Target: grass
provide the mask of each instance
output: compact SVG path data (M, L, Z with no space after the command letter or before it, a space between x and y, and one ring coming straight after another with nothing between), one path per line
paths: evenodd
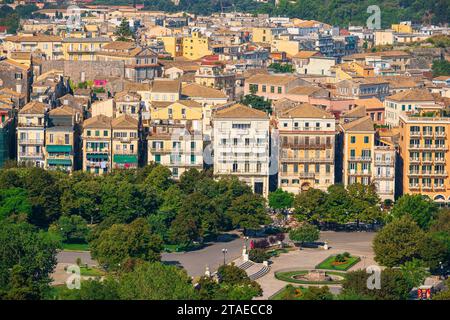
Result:
M318 269L333 270L346 271L360 261L360 257L352 256L348 258L346 258L346 261L338 264L335 264L335 255L332 255L327 258L316 266L315 268Z
M80 266L80 268L81 276L85 276L100 277L104 275L104 272L97 268L93 267Z
M271 257L277 257L281 254L284 253L288 253L289 251L288 249L284 248L279 248L281 249L276 249L267 251L267 252L270 256Z
M270 297L269 300L289 300L287 299L285 299L285 295L287 294L288 288L286 285L285 287ZM299 286L298 286L294 288L297 289L303 292L304 293L308 290L307 288ZM301 296L294 296L293 299L289 299L290 300L302 300Z
M294 278L294 276L307 274L310 271L306 270L299 270L295 271L281 272L276 272L275 274L275 278L279 280L294 283L300 284L323 285L338 284L342 283L342 280L332 281L309 281L297 279ZM335 275L343 277L345 277L345 273L339 272L328 271L327 274L331 275Z
M89 244L87 243L63 243L63 250L68 251L89 251Z

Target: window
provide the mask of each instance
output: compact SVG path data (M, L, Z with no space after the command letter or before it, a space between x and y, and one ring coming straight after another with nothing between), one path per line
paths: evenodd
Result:
M356 141L356 137L355 136L351 136L351 140L350 138L351 143L355 143Z
M278 94L281 94L282 92L282 87L278 87Z
M232 170L233 172L237 172L238 170L238 165L235 161L235 163L233 163Z
M192 155L190 156L191 164L195 164L196 162L196 156L194 155Z
M106 130L104 130L103 135L105 137L109 136L108 135L108 131Z
M191 143L191 150L195 150L196 144L193 140Z
M70 143L69 140L69 134L65 134L65 143L66 145Z
M100 136L100 131L98 130L95 131L95 136L98 137Z
M364 136L364 143L369 143L369 137L368 136Z
M351 149L350 152L350 157L353 158L355 157L355 149Z
M52 134L49 135L49 139L50 141L48 142L53 143L54 141L54 135Z

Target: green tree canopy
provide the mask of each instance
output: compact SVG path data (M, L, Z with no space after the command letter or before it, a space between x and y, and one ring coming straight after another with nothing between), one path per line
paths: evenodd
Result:
M405 215L410 215L413 220L423 229L427 229L434 216L437 214L438 208L435 202L432 201L429 197L418 194L414 195L406 194L399 198L396 202L394 206L391 211L391 215L395 218L401 217Z
M319 239L319 235L320 235L318 228L313 225L306 223L295 229L292 229L289 233L289 237L291 241L297 242L301 244L307 242L313 242Z
M276 191L269 193L269 206L274 209L287 209L292 207L294 200L294 196L293 194L286 191L284 191L280 188L279 187Z

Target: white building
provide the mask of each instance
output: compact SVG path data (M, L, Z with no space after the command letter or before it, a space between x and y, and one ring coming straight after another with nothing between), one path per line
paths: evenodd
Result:
M266 197L268 196L269 172L269 145L270 140L269 125L269 116L264 112L239 104L235 104L229 107L219 110L214 113L212 122L213 126L213 152L214 174L218 176L225 175L237 176L240 180L245 182L251 187L253 191Z

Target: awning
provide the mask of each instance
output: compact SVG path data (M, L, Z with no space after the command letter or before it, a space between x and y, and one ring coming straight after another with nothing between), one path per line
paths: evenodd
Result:
M138 159L136 155L114 155L113 161L116 163L137 163L138 161Z
M106 160L108 159L108 154L87 154L86 156L87 160L97 159Z
M48 165L61 165L70 166L72 165L72 161L69 159L48 159Z
M58 153L56 152L65 153L70 153L72 150L72 146L68 145L48 145L46 146L47 152L52 153Z

